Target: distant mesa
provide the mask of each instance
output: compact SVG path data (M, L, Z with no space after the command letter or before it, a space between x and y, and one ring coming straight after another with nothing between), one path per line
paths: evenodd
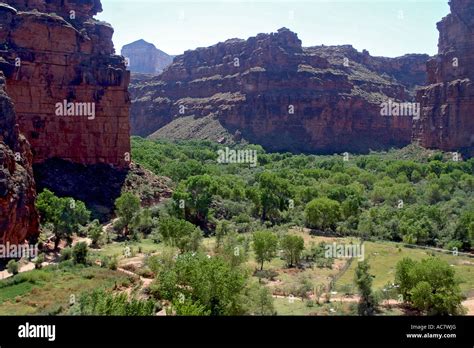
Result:
M125 58L128 58L129 64L129 70L134 73L149 74L158 74L160 73L173 62L173 57L158 49L152 44L142 39L123 46L121 53Z

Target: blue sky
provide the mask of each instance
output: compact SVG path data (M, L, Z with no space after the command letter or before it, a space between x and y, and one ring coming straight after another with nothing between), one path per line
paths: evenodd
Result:
M151 42L158 48L172 55L180 54L189 49L209 46L231 38L247 38L256 34L274 32L282 27L286 27L297 33L304 46L352 44L357 50L367 49L372 55L394 57L409 53L427 53L432 55L437 53L438 32L435 24L449 13L448 0L311 0L299 1L277 0L215 0L209 1L187 0L102 0L104 11L97 18L111 23L115 29L114 42L118 54L123 45L141 39Z

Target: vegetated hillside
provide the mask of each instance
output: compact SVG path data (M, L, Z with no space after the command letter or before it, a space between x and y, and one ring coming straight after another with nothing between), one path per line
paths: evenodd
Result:
M148 79L135 79L131 86L132 104L131 118L132 134L161 139L207 139L224 143L235 143L243 140L262 145L266 150L277 151L332 153L345 151L358 152L404 146L410 143L412 123L410 116L389 117L381 116L381 104L389 99L408 102L413 100L413 88L425 80L424 63L429 57L422 55L411 55L394 59L371 57L367 52L359 53L350 46L303 48L296 34L284 28L275 33L258 35L247 40L234 39L209 47L186 52L175 60L161 75Z
M310 226L340 234L373 239L390 240L450 249L470 250L474 235L466 223L473 219L474 199L474 163L472 159L466 162L453 160L452 154L445 155L413 146L387 153L374 153L370 155L349 156L347 161L341 156L292 155L288 153L267 153L259 146L249 146L240 148L258 150L258 165L254 169L247 164L218 164L218 149L224 149L223 145L206 142L185 142L176 144L133 138L133 154L136 161L159 175L169 176L179 184L174 194L175 200L179 201L180 197L192 198L192 183L200 178L206 186L200 189L212 192L208 202L211 208L205 218L194 211L186 211L186 218L204 228L213 229L216 220L224 219L232 221L238 228L240 221L253 221L258 224L258 220L272 224L305 224L305 210L311 201L318 198L329 199L334 204L336 212L331 222L320 226ZM267 203L263 198L267 189L266 185L271 185L271 199Z
M474 240L474 160L461 161L449 154L427 150L413 145L400 150L367 155L321 156L284 153L267 153L258 145L227 147L212 142L186 141L175 143L132 138L132 151L141 171L145 167L157 174L172 177L174 190L170 200L151 203L151 207L141 208L139 204L148 198L146 189L140 197L125 191L115 202L117 219L103 226L97 221L91 221L83 202L74 201L75 209L71 210L71 199L55 197L50 191L41 192L37 201L41 217L43 259L39 258L32 263L24 259L20 265L23 271L41 267L0 281L0 313L16 314L124 315L241 315L432 315L474 313L471 303L474 290L471 253ZM53 300L51 294L66 287L77 296L74 304L64 293ZM359 250L350 254L337 254L340 247ZM18 265L10 262L8 269L12 274ZM101 284L101 289L91 289L94 283ZM56 217L68 214L66 222ZM59 289L50 289L53 282ZM150 180L144 174L142 181Z

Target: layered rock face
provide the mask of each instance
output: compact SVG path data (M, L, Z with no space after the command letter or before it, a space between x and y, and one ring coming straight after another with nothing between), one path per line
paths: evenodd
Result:
M35 186L32 169L32 154L28 143L24 137L20 135L12 103L5 91L5 78L0 69L0 244L22 244L27 240L33 239L37 236L39 220L34 204L36 195Z
M123 57L115 55L112 39L113 28L108 24L96 20L92 17L102 10L100 0L5 0L0 6L0 69L4 71L6 78L6 90L13 103L19 129L31 144L34 173L38 192L47 187L59 195L84 200L97 217L109 217L113 210L113 204L126 182L130 164L130 135L129 114L130 100L128 92L130 73L126 68ZM9 225L21 229L22 222L10 220ZM29 176L18 179L28 187ZM13 231L13 235L23 236L22 232Z
M120 168L128 168L130 159L129 98L127 89L129 77L123 58L115 55L112 40L113 30L111 26L92 18L101 8L100 0L5 0L10 6L0 4L0 56L6 61L4 70L7 77L7 90L14 103L20 129L31 144L36 164L44 163L47 159L57 158L85 165L105 164Z
M450 0L451 13L438 23L438 29L440 33L439 42L439 54L428 62L428 86L418 92L417 99L422 105L421 119L414 122L414 140L418 142L423 146L429 148L437 148L447 151L458 151L469 157L474 156L474 36L474 2L470 0Z
M396 80L397 72L403 77L404 64L411 65L410 60L415 60L413 69L423 75L422 63L427 57L410 57L391 60L386 58L391 64L382 75L383 62L365 53L359 53L349 46L339 48L323 47L304 48L295 33L284 28L273 34L260 34L247 40L232 39L214 46L186 52L175 60L160 76L145 80L141 78L132 82L131 92L133 100L131 118L133 134L161 138L186 139L190 138L209 139L227 143L243 139L250 142L260 144L270 151L279 151L331 153L344 151L359 152L403 146L409 143L411 138L412 118L407 116L381 116L381 104L388 101L412 101L411 88L426 76Z
M122 48L121 55L129 59L129 68L131 72L143 74L158 74L160 73L173 62L173 57L158 49L154 45L143 40L139 40L127 45Z

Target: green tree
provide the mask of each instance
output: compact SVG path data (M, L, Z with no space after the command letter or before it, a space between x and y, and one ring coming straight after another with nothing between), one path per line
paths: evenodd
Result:
M324 197L322 198L318 198L312 201L306 206L305 213L305 217L307 226L311 228L322 229L322 230L329 229L335 229L337 223L341 218L341 207L339 202Z
M127 192L124 193L115 201L116 213L120 220L121 225L124 229L124 235L128 237L129 233L130 225L136 213L138 213L140 209L140 199L132 193Z
M474 244L474 210L469 210L471 211L466 211L462 213L457 224L454 238L462 243L462 248L465 250L469 250Z
M100 244L103 232L103 228L99 221L98 220L94 220L87 228L87 234L90 239L91 237L91 245L96 248L100 247Z
M373 277L370 273L370 266L367 260L362 261L364 262L359 262L355 274L355 283L359 290L360 295L360 299L358 307L358 311L359 315L365 316L369 316L374 315L378 305L375 297L372 291L372 285Z
M301 259L301 255L304 250L304 239L299 236L289 235L285 235L281 241L281 247L283 251L285 259L287 263L288 267L292 267L298 265Z
M208 221L210 208L214 195L217 191L217 184L215 179L206 174L207 175L194 176L181 183L175 191L173 195L173 199L175 203L175 208L178 215L206 230Z
M253 234L253 247L255 254L256 261L260 263L260 270L263 270L263 266L265 261L270 262L276 255L277 250L278 246L278 237L273 233L269 231L258 231Z
M240 235L236 231L231 232L224 238L222 250L222 256L232 267L236 267L244 263L247 259L247 253L244 246L245 241L245 237Z
M259 210L262 221L270 220L274 222L279 216L282 211L288 210L291 195L288 181L279 177L275 174L270 172L264 172L259 176L258 181L259 185L257 190L253 190L249 191L249 195L256 205L257 210Z
M90 213L83 202L75 200L71 198L62 198L56 197L50 190L45 190L38 196L36 204L40 213L42 223L50 223L53 227L53 232L55 235L55 249L57 249L61 240L66 238L68 244L71 242L73 233L78 231L81 225L86 225L90 218Z
M172 217L164 217L159 219L159 232L165 244L179 249L181 253L189 252L198 250L202 237L202 231L191 223L190 222Z
M430 257L419 262L408 259L404 259L397 264L396 281L400 287L400 292L403 296L404 301L410 304L415 308L430 315L458 315L466 313L462 304L463 297L459 285L459 281L456 277L454 269L445 261L435 257Z
M271 316L277 314L274 305L274 300L271 291L267 287L255 284L246 289L245 297L247 298L249 302L247 305L248 308L245 310L250 314L260 316Z
M166 268L161 269L157 277L157 281L154 285L155 289L154 294L160 298L170 301L173 303L187 301L197 306L203 306L202 311L208 313L213 316L224 315L239 315L243 314L242 297L246 282L246 275L238 268L233 268L223 259L219 257L209 257L200 253L196 254L187 253L179 256L174 264Z
M228 235L231 231L231 226L230 222L225 220L222 220L217 223L216 230L216 249L219 249L222 245L222 243L226 235Z

